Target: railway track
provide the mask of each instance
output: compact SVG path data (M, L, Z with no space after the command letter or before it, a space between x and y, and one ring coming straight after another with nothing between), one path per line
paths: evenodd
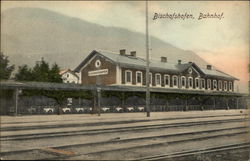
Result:
M162 121L174 120L193 119L205 118L228 117L242 116L245 117L249 116L249 114L232 114L230 115L217 115L203 116L199 116L181 117L169 118L151 119L147 120L143 119L137 120L123 120L114 122L114 121L95 122L85 123L84 122L78 123L74 123L68 124L70 123L63 124L45 125L26 126L10 126L5 127L5 124L11 124L9 123L1 123L2 127L1 126L1 131L19 131L28 130L43 129L58 128L59 125L61 128L76 127L100 126L109 125L124 124L128 124L140 122ZM47 121L43 121L41 122L45 122ZM39 123L38 121L37 123Z
M213 153L219 151L237 149L245 149L250 147L250 142L242 142L241 138L245 138L249 133L249 126L243 123L250 119L244 118L245 115L230 115L228 118L223 115L221 117L217 116L193 117L186 117L188 120L182 120L185 118L166 118L158 119L158 121L177 120L179 119L184 121L172 123L157 122L159 123L154 124L153 120L146 120L153 123L149 125L144 125L138 124L130 126L125 120L124 127L110 127L98 128L99 124L98 124L96 129L88 129L75 131L47 132L39 134L30 133L30 134L1 136L1 143L15 143L21 141L25 142L27 140L34 141L58 138L61 140L77 136L93 138L115 134L104 139L96 140L92 140L88 142L79 139L79 143L70 143L63 145L15 150L5 151L1 151L1 155L2 159L15 159L21 156L25 156L25 159L46 159L53 160L70 159L77 160L81 159L90 160L98 160L102 159L109 160L121 160L125 159L138 160L165 160L169 158L178 158L206 153ZM164 153L166 147L170 149L177 146L181 147L186 144L200 144L205 146L189 149L174 150ZM219 144L219 142L214 146L206 146L206 143L214 142L214 140L226 140L224 142ZM191 120L196 118L213 118L209 120ZM164 150L160 153L155 151L162 148ZM149 153L142 152L146 149ZM111 138L114 136L122 136L120 137ZM184 131L180 131L180 129L186 129ZM111 125L106 122L105 125ZM156 131L164 131L160 133ZM226 142L227 139L231 141Z
M135 161L144 160L150 160L148 161L158 160L156 161L165 160L165 161L170 158L171 158L171 160L184 157L192 156L202 154L213 153L217 153L217 152L233 150L242 149L249 149L250 147L250 142L245 142L241 143L227 145L219 146L204 148L195 150L191 150L166 154L159 155L147 157L138 158L134 159Z
M84 144L77 144L73 145L61 146L49 147L61 151L74 152L74 157L86 155L92 155L96 156L101 154L101 155L109 153L118 153L123 151L137 149L146 148L150 148L154 147L167 145L169 146L177 143L192 142L199 140L205 140L212 139L220 137L226 137L250 133L249 132L246 127L237 127L233 128L227 128L217 129L202 131L197 131L180 133L163 135L146 137L138 137L127 139L110 140L106 141L99 142L95 142ZM1 156L6 157L13 154L17 155L18 154L26 155L28 153L33 153L39 151L43 153L48 151L41 149L33 149L29 150L23 150L7 152L1 153ZM56 156L41 158L39 159L53 159L51 160L66 159L73 156L62 155L54 153ZM88 149L91 148L90 151L82 153L82 149ZM157 157L155 155L154 158L147 158L149 159L153 159ZM147 143L151 141L155 143ZM104 148L106 150L99 150ZM50 153L52 152L47 152ZM171 155L166 155L169 156ZM164 156L159 156L162 157Z
M41 139L45 138L44 139L56 137L74 136L83 135L95 135L109 133L125 132L134 131L145 131L145 132L149 130L160 129L172 128L194 126L202 125L219 124L225 123L240 122L244 122L250 119L245 119L239 118L237 119L229 119L219 120L199 121L194 121L175 123L163 123L151 125L133 126L120 127L110 128L95 129L85 130L81 130L70 132L72 131L42 133L38 134L31 134L17 135L13 135L1 136L1 141L14 140L22 140Z

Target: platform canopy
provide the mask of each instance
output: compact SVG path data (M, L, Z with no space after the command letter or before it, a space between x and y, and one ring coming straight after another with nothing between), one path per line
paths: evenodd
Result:
M69 90L84 91L88 90L93 91L99 89L103 91L111 91L130 92L146 92L146 87L142 86L113 85L105 86L86 85L66 83L59 83L39 82L28 82L8 81L0 81L0 85L1 89L27 89L48 90ZM213 91L197 90L177 89L173 89L167 88L161 87L163 88L150 87L150 92L163 93L172 93L189 94L208 95L212 95L239 96L247 96L247 94L231 92L219 91Z

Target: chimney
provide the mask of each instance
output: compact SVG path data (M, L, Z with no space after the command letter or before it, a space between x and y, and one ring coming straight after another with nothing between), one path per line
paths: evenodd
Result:
M131 56L136 57L136 51L131 51L130 54Z
M126 53L126 49L121 49L120 51L120 55L125 55Z
M167 62L167 57L163 57L162 55L161 60L161 62Z
M207 65L207 69L210 70L212 70L212 65Z
M181 64L181 60L178 60L178 64Z

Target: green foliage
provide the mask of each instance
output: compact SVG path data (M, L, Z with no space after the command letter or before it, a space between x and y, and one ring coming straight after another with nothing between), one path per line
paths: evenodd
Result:
M51 71L50 69L48 77L51 83L52 82L62 82L62 79L60 73L59 75L60 69L59 67L55 62L52 66Z
M47 82L49 82L49 73L50 69L49 68L49 64L47 62L46 63L42 57L42 60L36 63L37 64L33 67L32 74L32 75L34 79L33 80L29 80L32 81Z
M18 71L15 76L15 79L18 80L26 81L33 80L32 70L26 65L23 65L18 67Z
M37 62L33 68L30 68L26 65L19 66L17 74L15 75L15 79L19 81L32 81L43 82L47 82L62 83L61 75L59 73L60 69L58 65L56 63L52 65L51 69L50 70L49 65L42 57L42 60Z
M4 56L2 52L0 52L0 80L7 79L9 79L11 74L12 73L14 69L14 65L9 66L9 62L8 57Z

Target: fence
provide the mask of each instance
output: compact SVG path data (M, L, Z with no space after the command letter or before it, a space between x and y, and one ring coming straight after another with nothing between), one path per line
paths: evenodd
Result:
M15 105L12 98L6 99L1 98L1 115L12 115L16 114L27 115L50 114L77 114L92 113L95 109L97 112L97 108L98 107L94 108L94 101L86 99L74 98L65 99L61 105L57 104L57 103L54 99L43 96L34 96L30 97L24 96L19 96L19 106L16 112ZM246 102L242 97L237 103L234 99L230 99L227 104L224 99L215 98L215 105L214 103L214 99L211 99L202 104L193 98L188 100L177 99L167 100L166 99L152 98L151 101L151 108L150 106L152 112L171 111L185 111L204 110L227 109L241 109L246 108ZM101 105L100 109L101 113L107 113L130 112L145 112L145 102L144 98L140 97L134 96L129 97L123 102L116 97L112 96L113 97L103 97L101 100Z

